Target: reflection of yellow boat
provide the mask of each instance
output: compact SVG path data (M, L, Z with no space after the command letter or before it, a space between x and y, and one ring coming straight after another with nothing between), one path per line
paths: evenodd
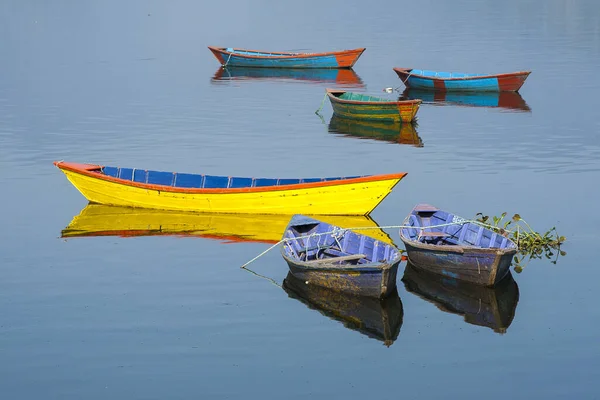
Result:
M362 297L331 290L319 286L308 284L289 273L281 286L291 298L298 299L312 309L316 309L324 315L332 319L342 322L346 328L357 331L367 336L384 342L385 346L389 346L397 339L403 320L403 310L401 301L396 290L389 296L382 300L372 297Z
M456 280L415 268L409 263L406 267L402 280L407 290L434 304L443 311L464 316L465 322L475 325L488 327L499 333L505 333L513 320L519 297L518 287L510 273L493 288L489 288L463 281Z
M71 222L62 232L62 237L103 236L119 236L123 237L136 236L166 235L197 236L235 242L248 241L276 243L280 240L285 229L292 215L227 214L211 213L192 213L89 204ZM363 227L371 228L357 231L384 242L393 244L388 234L379 228L376 222L368 216L317 216L324 221L346 228Z
M329 124L329 132L364 139L370 139L394 143L412 145L416 147L423 147L423 143L416 130L416 123L407 123L352 119L338 116L334 112Z

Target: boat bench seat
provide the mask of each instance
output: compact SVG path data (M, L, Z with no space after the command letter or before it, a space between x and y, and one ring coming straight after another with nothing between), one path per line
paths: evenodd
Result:
M423 231L419 232L419 237L446 237L451 236L450 234L443 232L434 232Z

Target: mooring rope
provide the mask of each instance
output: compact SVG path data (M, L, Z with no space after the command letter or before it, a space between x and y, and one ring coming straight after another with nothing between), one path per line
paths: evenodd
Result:
M350 231L357 231L375 229L415 229L423 231L425 229L434 228L438 228L456 225L464 225L468 223L472 223L478 225L488 228L498 228L491 225L480 222L482 221L473 220L459 219L459 220L448 223L426 226L421 227L409 225L399 225L377 226L362 227L342 228L336 227L331 231L320 233L312 233L308 235L298 236L291 238L284 238L271 246L267 249L241 266L242 269L246 269L246 266L250 264L270 251L281 244L290 242L291 240L302 239L308 239L320 236L335 234L340 235L341 232ZM510 233L511 231L505 229L505 232Z
M226 62L222 67L225 68L227 66L230 59L233 53L231 52L230 51L228 58Z
M315 111L315 114L319 115L319 113L322 109L324 105L325 100L327 97L327 93L326 93L319 108Z

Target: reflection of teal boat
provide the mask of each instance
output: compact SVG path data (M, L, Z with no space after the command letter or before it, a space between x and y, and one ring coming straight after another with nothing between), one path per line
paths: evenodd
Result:
M388 348L398 337L403 320L403 309L401 301L396 289L386 298L382 300L371 297L362 297L331 290L304 282L288 273L282 285L289 297L299 300L310 308L318 311L322 314L334 320L342 322L346 328L357 331L364 335L382 341Z
M522 97L518 92L445 92L410 89L405 89L401 96L401 99L421 99L425 103L429 103L437 105L451 105L477 107L501 108L516 111L520 111L531 112L530 108Z
M418 147L423 147L423 143L416 130L416 123L407 123L366 120L352 119L341 117L334 113L329 123L328 129L330 133L341 134L362 139L370 139L394 143L412 145Z
M234 68L219 68L213 77L211 81L250 80L254 80L258 79L278 81L283 80L300 81L333 83L355 87L364 87L363 83L360 77L351 69L300 69L241 67Z
M412 293L436 305L441 311L464 316L465 322L474 325L488 327L499 333L505 333L513 320L519 297L519 292L517 284L510 273L495 287L489 288L435 274L416 268L409 263L406 267L402 280L407 291Z

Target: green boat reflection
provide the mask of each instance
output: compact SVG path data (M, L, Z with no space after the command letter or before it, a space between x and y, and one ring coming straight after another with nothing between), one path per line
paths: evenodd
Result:
M417 147L424 147L422 139L418 135L416 123L410 123L390 122L366 120L353 119L341 117L334 113L331 118L328 128L329 133L339 134L360 139L368 139L392 143L409 145Z

